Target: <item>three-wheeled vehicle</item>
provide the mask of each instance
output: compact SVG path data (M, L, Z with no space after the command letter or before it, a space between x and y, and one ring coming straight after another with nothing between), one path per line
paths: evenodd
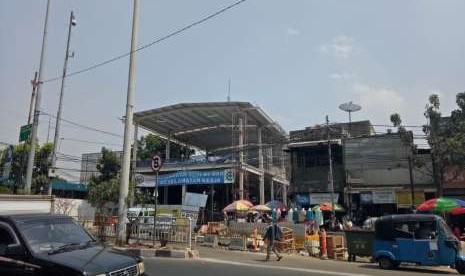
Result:
M375 228L375 240L373 250L373 257L375 261L379 262L379 266L384 269L389 269L398 267L403 262L410 263L414 263L425 266L448 266L455 267L460 274L465 274L465 256L460 255L460 243L442 218L436 215L422 214L409 214L405 215L393 215L381 217L376 221Z

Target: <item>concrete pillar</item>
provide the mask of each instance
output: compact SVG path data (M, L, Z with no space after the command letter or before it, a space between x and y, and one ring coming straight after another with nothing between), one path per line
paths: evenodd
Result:
M187 189L187 186L186 185L182 185L182 203L184 206Z
M244 163L244 150L243 152L244 143L243 145L244 139L244 134L243 119L241 116L239 119L239 170L239 197L242 201L244 198L244 173L243 169Z
M264 163L263 151L262 138L262 129L260 126L258 129L258 152L259 168L262 172L259 176L259 200L260 204L265 204L265 190Z
M167 137L166 145L165 150L165 160L169 161L170 159L170 149L171 137L171 133L169 133ZM164 186L163 200L163 204L168 204L168 198L169 188L167 185L165 188Z
M283 204L287 206L287 192L288 186L283 184L282 188L283 190L282 189Z
M166 160L170 160L170 145L171 139L171 135L169 132L167 139L165 150L165 158Z

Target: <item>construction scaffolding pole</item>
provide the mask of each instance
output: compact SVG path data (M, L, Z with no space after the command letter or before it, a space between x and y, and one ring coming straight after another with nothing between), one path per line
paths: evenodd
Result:
M265 187L264 166L263 148L262 141L262 129L260 126L258 129L258 152L259 168L261 172L259 176L259 200L260 204L265 204Z

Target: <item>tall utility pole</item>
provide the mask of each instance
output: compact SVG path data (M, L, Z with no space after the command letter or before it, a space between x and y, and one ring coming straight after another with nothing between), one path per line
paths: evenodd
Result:
M59 102L56 119L54 140L53 147L51 162L51 170L56 172L56 167L57 151L60 132L61 120L62 109L64 90L67 68L68 60L70 56L69 54L69 50L71 34L72 26L76 26L76 22L73 11L71 11L69 21L67 41L64 61L63 72L61 80L61 86ZM52 185L51 181L54 176L55 178L55 173L52 175L49 174L50 179L48 189L48 194L51 195L52 193Z
M28 124L32 123L31 122L33 111L35 98L37 85L38 84L37 80L38 74L37 70L34 75L34 79L31 81L32 87L33 88L32 91L30 103L28 118Z
M411 198L411 203L412 201L411 207L412 211L415 210L415 204L414 200L415 198L414 183L413 170L412 165L413 161L411 156L408 157L409 174L410 180Z
M36 94L36 98L34 106L34 112L33 123L31 132L31 143L28 156L26 175L25 191L29 194L31 189L32 179L32 175L34 163L35 149L35 142L37 138L37 132L40 113L41 90L43 81L43 65L45 56L48 24L48 19L50 7L50 0L47 0L46 11L44 26L42 44L38 75L38 85Z
M121 245L123 244L125 239L126 219L127 215L126 212L127 208L126 204L128 195L129 185L130 153L131 154L131 132L133 120L133 116L135 85L136 54L138 22L138 0L133 0L134 4L133 9L132 36L131 41L131 48L129 70L127 95L125 128L124 131L123 157L121 170L120 185L118 211L119 209L119 215L117 243Z
M330 134L329 120L328 116L326 116L327 136L328 144L329 172L328 177L329 187L331 195L331 205L333 218L335 216L335 212L334 195L334 187L333 176L332 157L331 143Z

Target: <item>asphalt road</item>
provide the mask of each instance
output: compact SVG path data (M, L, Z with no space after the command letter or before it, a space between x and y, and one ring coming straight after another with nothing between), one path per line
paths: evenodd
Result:
M282 276L298 276L302 275L311 276L412 276L457 275L456 271L448 268L434 268L412 267L404 266L395 270L383 270L378 268L377 264L365 263L350 263L341 261L321 260L315 258L303 257L287 256L279 262L274 261L264 262L264 254L258 254L239 252L233 252L213 250L202 250L200 259L193 260L162 258L152 258L144 260L148 274L151 275L185 275L194 276L198 275L239 276L253 275Z

